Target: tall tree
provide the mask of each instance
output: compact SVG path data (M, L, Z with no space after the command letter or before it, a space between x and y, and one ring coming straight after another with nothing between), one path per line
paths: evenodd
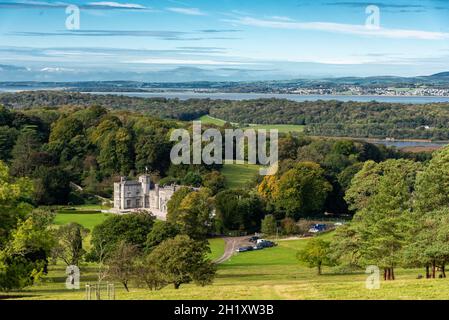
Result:
M315 238L308 241L306 245L302 250L298 252L297 257L299 260L307 263L309 267L317 267L317 274L320 275L322 274L322 266L333 266L333 261L330 255L330 243L322 239Z
M125 290L129 292L129 283L135 274L135 262L138 257L140 253L138 249L135 245L129 244L124 241L120 241L120 242L117 246L113 252L111 252L106 262L109 267L109 271L108 275L111 279L116 280L123 284Z
M163 281L167 283L173 284L175 289L179 289L182 284L189 283L193 281L197 284L203 286L212 283L216 270L215 265L206 257L210 250L206 242L199 242L191 239L185 235L180 235L175 238L164 241L151 252L149 260L153 261Z
M52 249L52 254L55 258L59 258L65 262L68 266L73 265L79 266L79 264L83 256L86 252L83 247L83 240L88 234L89 230L77 223L69 223L69 224L59 227L56 233L56 237L58 244Z
M324 170L318 164L309 162L300 162L294 166L294 168L289 170L282 175L277 182L278 186L275 190L274 198L276 207L280 210L285 211L286 215L291 217L298 218L305 215L318 213L322 210L328 193L332 190L332 185L324 178Z
M358 210L351 223L351 229L357 236L347 232L357 243L357 248L361 265L375 264L384 269L384 280L395 280L394 268L401 263L402 251L407 242L407 236L410 232L412 212L414 187L417 173L421 168L421 164L406 160L388 160L379 164L367 162L362 170L356 174L348 191L347 199L351 206ZM370 192L366 193L368 185Z

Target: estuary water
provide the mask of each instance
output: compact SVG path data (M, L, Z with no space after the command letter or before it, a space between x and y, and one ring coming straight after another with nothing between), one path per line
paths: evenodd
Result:
M257 93L228 93L206 92L178 91L166 91L162 92L88 92L92 94L104 94L121 95L133 97L151 98L160 97L164 98L185 100L192 99L231 100L250 100L268 98L286 99L299 102L307 101L328 100L367 102L373 101L393 103L420 104L449 102L449 97L431 96L370 96L348 95L310 95L288 94L279 94L275 93L271 94Z

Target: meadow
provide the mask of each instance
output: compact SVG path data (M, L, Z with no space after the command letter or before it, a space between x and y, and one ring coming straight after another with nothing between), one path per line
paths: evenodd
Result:
M182 285L178 291L169 286L159 291L152 291L134 284L130 287L130 292L126 292L120 284L116 283L116 299L124 300L141 299L188 299L192 300L249 299L285 299L289 300L304 299L449 299L449 279L417 279L417 274L423 274L423 270L413 269L400 269L396 270L397 280L388 282L382 281L380 290L372 290L366 289L365 284L367 277L363 270L357 273L339 274L335 268L325 267L323 276L317 276L315 269L307 267L296 259L296 253L310 240L304 239L296 240L279 240L277 247L256 251L236 254L230 260L219 266L216 278L212 286L200 287L194 284ZM95 272L96 266L92 264L85 264L81 266L81 290L66 290L65 285L65 265L50 266L50 271L48 275L41 283L20 292L8 293L12 297L22 299L45 299L78 300L85 299L85 284L95 282L96 277ZM212 257L218 257L223 253L224 244L222 239L216 238L211 241ZM333 234L328 234L323 236L329 238Z
M299 125L272 124L252 124L245 127L242 127L242 129L253 129L257 130L261 129L268 130L273 129L277 129L281 133L285 134L290 133L302 133L305 126ZM215 118L208 115L204 115L198 119L204 124L219 126L224 126L226 123L226 121L221 119ZM230 123L235 126L239 128L239 124L235 123Z
M260 166L256 165L246 164L225 164L221 170L221 173L225 176L226 180L226 188L243 188L247 187L247 185L253 181L255 177L258 173Z

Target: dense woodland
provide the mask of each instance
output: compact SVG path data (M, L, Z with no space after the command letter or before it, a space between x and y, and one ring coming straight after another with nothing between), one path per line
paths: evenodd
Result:
M383 268L385 280L394 280L397 266L426 268L426 277L435 277L438 269L445 278L445 267L449 260L449 221L448 206L449 148L444 149L432 155L428 153L405 153L397 150L349 139L315 138L304 135L281 135L279 143L280 170L273 176L255 176L252 182L237 189L228 189L219 166L176 166L171 164L169 155L173 142L169 141L170 130L181 127L191 129L191 123L159 118L127 110L111 110L101 106L75 106L66 104L58 107L0 109L0 291L20 289L30 285L44 276L51 261L64 261L67 265L90 261L97 264L99 282L108 279L122 283L126 290L134 279L153 290L172 285L177 289L184 283L210 284L215 276L215 265L206 257L209 250L206 239L213 235L250 233L260 231L269 236L279 232L284 235L301 234L300 223L307 218L321 218L327 212L335 217L354 218L336 231L334 241L314 240L297 257L320 270L324 264L358 268L373 264ZM150 173L154 181L163 184L184 184L168 202L167 222L156 221L148 212L112 216L91 230L91 249L87 252L82 246L88 232L77 224L70 224L55 230L53 223L55 216L52 205L71 205L98 201L97 196L111 197L112 183L121 175L133 176L146 171ZM83 189L73 188L73 182Z
M35 92L10 93L0 94L0 103L9 108L18 109L64 106L87 106L96 105L114 109L137 111L148 115L160 118L190 121L207 114L233 123L246 124L287 124L306 125L305 131L308 135L319 136L369 137L383 138L390 137L400 139L412 138L416 139L449 140L449 129L447 125L449 118L449 104L445 103L417 105L370 102L365 103L357 102L324 101L304 102L296 102L288 100L266 99L238 101L199 99L192 99L185 101L176 99L154 98L143 98L109 95L91 95L76 93L45 91Z

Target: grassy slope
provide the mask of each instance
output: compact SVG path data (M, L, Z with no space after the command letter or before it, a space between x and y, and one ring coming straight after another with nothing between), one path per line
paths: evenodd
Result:
M130 293L125 292L120 284L116 285L117 299L271 299L444 299L449 299L449 287L447 279L419 280L415 279L418 273L422 274L424 270L406 270L400 269L396 270L397 280L389 282L381 282L381 290L369 290L365 288L365 282L367 275L363 273L341 275L333 273L332 268L324 268L325 275L316 276L316 271L298 262L295 257L297 251L305 245L308 240L287 240L279 242L279 247L258 251L238 254L229 261L219 267L217 277L213 285L204 287L199 287L192 284L181 286L180 290L175 290L170 287L154 292L133 286ZM84 299L84 283L94 280L94 266L83 266L81 276L83 282L79 291L69 291L64 288L64 266L51 267L48 279L42 284L20 293L37 299Z
M256 165L244 164L243 165L237 164L225 164L221 170L222 174L226 177L226 184L228 188L235 188L244 187L250 182L251 182L255 175L257 175L259 170L260 166Z
M266 125L252 125L248 127L244 128L245 129L257 129L255 130L263 129L268 130L272 129L276 129L281 133L302 133L304 130L304 126L300 125L282 125L268 124Z
M276 129L281 133L290 133L288 132L296 133L300 133L304 131L304 126L300 125L293 125L273 124L255 124L241 129L266 129L264 130ZM206 124L214 125L219 126L223 126L226 122L224 120L212 117L208 115L205 115L198 119L199 120Z
M209 258L213 261L219 258L223 255L225 247L225 243L223 239L221 238L214 238L208 240L211 251L210 255L209 253Z
M101 213L84 213L77 211L72 212L74 213L59 213L56 215L55 222L56 225L62 225L67 224L71 222L76 222L80 224L86 228L92 231L93 227L103 222L110 215Z
M204 115L197 120L199 120L204 124L208 124L212 125L221 126L225 125L226 121L216 118L212 117L208 115Z

